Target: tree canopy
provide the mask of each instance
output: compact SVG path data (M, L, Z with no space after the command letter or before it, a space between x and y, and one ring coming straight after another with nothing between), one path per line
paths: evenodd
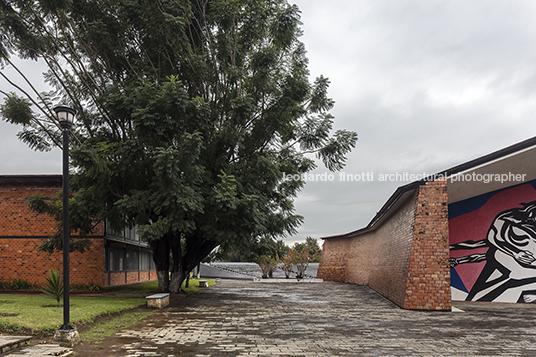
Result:
M262 238L276 239L295 232L303 218L295 213L293 201L305 182L299 177L316 167L314 155L330 170L339 170L344 166L346 154L355 146L358 134L345 130L333 131L333 118L329 113L335 102L327 96L329 80L321 76L310 83L305 47L300 39L300 9L284 0L108 0L86 1L52 0L0 0L0 59L4 65L13 65L10 55L46 61L48 68L44 78L55 89L50 93L25 92L2 73L20 94L1 92L7 96L0 109L3 120L21 125L20 139L36 150L48 150L59 143L61 133L52 110L54 104L67 104L78 111L76 125L71 128L73 147L71 154L73 199L71 227L83 229L96 220L107 220L114 228L137 225L142 238L152 247L161 291L177 292L186 275L216 247L256 243Z

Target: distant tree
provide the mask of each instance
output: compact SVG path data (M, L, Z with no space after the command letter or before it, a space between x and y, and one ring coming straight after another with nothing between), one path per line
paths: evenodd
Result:
M261 269L263 279L271 278L273 274L273 272L276 267L278 263L278 259L275 257L273 257L265 255L262 255L257 258L257 263Z
M281 257L287 255L290 249L282 239L280 239L276 241L277 254Z
M45 78L56 90L50 93L27 93L10 80L24 97L0 90L7 98L0 108L2 119L23 126L18 138L37 150L48 150L60 144L60 132L52 111L53 103L67 104L78 110L77 123L71 130L73 148L71 157L73 170L72 227L87 227L89 222L106 219L114 229L137 225L140 236L151 245L161 291L177 292L188 273L217 246L236 247L256 242L260 236L273 240L295 232L303 218L294 212L293 200L305 182L301 176L316 167L311 154L315 154L329 170L339 170L344 166L346 154L355 146L357 135L352 131L338 130L332 135L333 118L329 113L334 103L327 95L329 80L321 76L310 84L304 45L298 39L301 34L299 9L283 0L72 1L3 0L0 5L0 60L5 64L15 66L8 56L13 53L23 58L42 59L49 66ZM31 79L20 72L30 85Z
M279 257L279 267L283 272L284 273L286 278L288 279L292 273L294 268L294 266L291 255L291 250L289 249L286 253L285 255Z
M303 279L305 276L305 272L308 266L311 261L311 259L309 255L309 251L307 249L303 250L299 250L294 248L289 251L288 258L288 263L292 268L292 269L296 274L296 279Z
M310 263L311 262L315 263L320 262L321 257L321 253L322 251L318 244L317 239L307 236L305 242L303 243L295 243L293 247L295 249L300 252L307 251L308 251L310 259Z
M215 252L214 255L215 260L226 262L255 262L259 256L267 255L265 256L275 257L278 252L276 241L268 237L264 236L245 240L240 245L228 244L223 244L218 247Z

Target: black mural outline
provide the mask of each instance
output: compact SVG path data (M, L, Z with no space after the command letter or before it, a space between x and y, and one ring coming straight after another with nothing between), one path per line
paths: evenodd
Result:
M487 253L475 254L458 258L450 258L450 264L451 268L461 264L486 261L485 265L467 297L466 301L492 301L496 299L508 290L527 286L527 290L520 291L517 302L536 303L536 270L533 276L518 279L511 277L512 271L506 266L509 262L505 261L501 262L502 253L509 256L521 267L527 269L536 269L536 256L530 251L525 249L531 242L536 243L536 200L528 203L521 203L522 207L518 207L506 210L498 214L491 225L485 239L476 241L470 240L450 245L450 250L474 249L488 247ZM493 280L488 280L494 275L498 275Z

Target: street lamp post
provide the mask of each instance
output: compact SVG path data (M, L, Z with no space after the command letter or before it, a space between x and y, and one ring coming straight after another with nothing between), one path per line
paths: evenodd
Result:
M62 185L63 195L62 228L63 232L63 286L64 290L63 295L63 324L59 330L55 334L54 339L63 345L72 347L80 341L77 330L70 325L70 299L69 292L70 288L69 281L69 240L70 236L69 219L69 130L73 124L74 118L76 112L74 109L64 106L57 106L54 109L63 132L63 183Z

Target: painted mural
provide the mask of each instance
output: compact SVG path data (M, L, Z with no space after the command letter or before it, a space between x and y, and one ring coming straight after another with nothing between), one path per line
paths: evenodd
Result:
M536 180L521 185L493 192L449 205L450 264L451 268L451 288L453 300L508 302L536 303Z

